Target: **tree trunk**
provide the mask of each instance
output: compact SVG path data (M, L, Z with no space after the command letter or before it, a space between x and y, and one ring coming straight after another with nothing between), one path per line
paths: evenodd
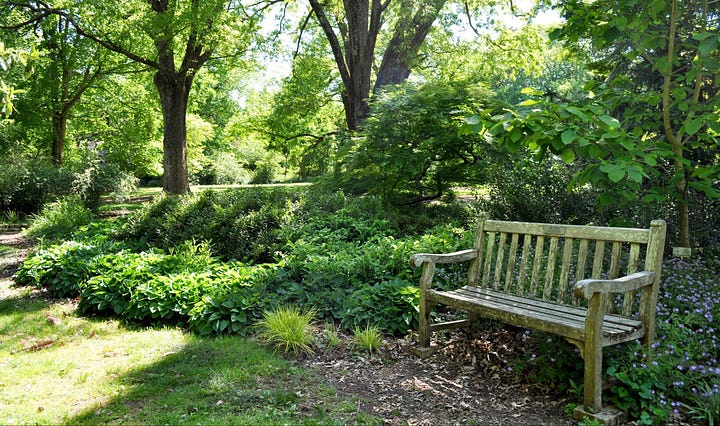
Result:
M683 136L679 131L677 135L673 130L672 113L671 92L673 88L673 66L675 51L676 33L678 16L678 0L672 0L671 11L669 18L668 51L667 55L668 63L663 72L663 115L663 126L665 135L672 148L675 157L674 162L674 174L682 179L676 184L677 192L679 246L690 247L689 210L688 170L684 162L684 145Z
M59 167L63 165L64 157L64 149L65 145L68 115L63 111L53 113L52 121L54 133L52 142L51 155L52 162L54 166Z
M192 75L180 76L157 72L154 77L154 82L160 96L164 122L163 151L163 164L164 168L163 183L163 189L166 193L176 195L186 194L190 191L188 175L187 154L186 115L189 93L193 79Z
M328 40L343 83L342 98L348 130L358 130L369 113L368 101L371 87L371 77L375 56L377 38L383 23L382 16L390 0L343 0L347 22L338 24L341 38L336 33L325 13L325 8L319 0L309 0L312 9ZM401 83L409 76L411 63L425 39L440 10L448 0L425 0L419 5L416 13L412 14L413 1L405 0L398 9L408 14L400 18L394 31L392 40L386 50L377 76L374 91L385 85Z
M403 83L409 77L412 63L416 58L418 52L435 20L447 0L431 0L423 3L414 15L409 14L400 19L396 26L392 37L386 49L378 72L373 91L375 94L384 86ZM408 8L412 6L411 2L406 0L401 8Z

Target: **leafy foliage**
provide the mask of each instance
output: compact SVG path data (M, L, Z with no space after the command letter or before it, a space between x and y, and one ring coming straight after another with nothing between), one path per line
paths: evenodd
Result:
M421 86L408 84L384 92L371 104L371 113L364 126L363 136L345 160L346 168L339 176L342 186L357 193L377 193L386 199L404 202L414 202L440 197L454 184L465 184L482 181L482 170L496 151L489 142L477 134L459 134L465 116L487 107L489 95L486 89L466 82L453 83L427 83Z
M223 192L206 191L195 196L181 198L175 197L164 197L148 205L140 212L129 219L124 225L119 235L120 239L142 239L152 245L167 249L194 239L208 241L214 254L225 260L236 259L260 263L272 261L277 245L276 235L280 227L287 222L293 203L300 195L300 190L286 189L259 189L255 191L244 191L228 190Z
M21 212L27 214L39 212L43 205L61 195L70 195L73 177L71 171L67 169L58 169L43 161L33 161L22 156L13 156L0 159L0 210Z
M110 248L73 241L68 241L61 244L48 247L35 252L22 264L13 277L18 285L38 286L47 289L52 296L59 297L75 297L79 295L81 286L89 279L100 271L95 260Z
M418 329L418 313L417 308L419 301L419 290L417 286L396 278L392 280L382 282L372 286L367 286L355 290L347 300L343 317L342 325L348 329L374 324L384 332L393 335L405 335L408 331Z
M83 225L87 224L94 219L94 215L82 202L79 196L68 196L51 203L44 205L40 213L33 217L31 225L25 232L28 237L32 239L41 239L49 241L55 241L64 239L70 237L75 230Z

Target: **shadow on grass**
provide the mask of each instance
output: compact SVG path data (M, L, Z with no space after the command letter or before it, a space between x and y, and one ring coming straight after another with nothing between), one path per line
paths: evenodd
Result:
M318 379L310 373L295 367L292 363L246 339L237 337L201 338L191 336L189 342L176 352L165 354L160 361L121 376L116 379L124 391L106 403L92 408L68 420L67 424L101 424L110 423L149 424L303 424L336 424L357 423L355 405L339 401L333 390L324 386L318 386Z
M14 289L19 291L8 297L0 298L0 316L14 315L15 314L30 313L42 310L48 308L53 301L51 301L44 297L40 291L28 288L14 287Z

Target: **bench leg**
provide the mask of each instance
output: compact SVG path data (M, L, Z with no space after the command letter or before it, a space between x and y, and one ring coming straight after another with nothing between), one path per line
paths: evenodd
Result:
M585 407L597 413L602 410L602 344L593 340L586 341L583 353L584 357L584 403Z
M422 297L419 304L419 319L418 342L420 348L425 349L430 348L430 338L431 334L430 329L430 306L428 302Z

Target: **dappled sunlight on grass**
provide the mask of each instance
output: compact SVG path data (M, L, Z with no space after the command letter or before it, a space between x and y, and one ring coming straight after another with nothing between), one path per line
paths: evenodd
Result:
M146 424L266 424L311 422L325 424L346 423L358 416L355 402L341 400L332 388L319 384L316 376L249 339L232 336L204 338L173 328L130 329L115 320L78 317L74 300L48 300L37 290L10 287L12 281L3 280L0 304L0 424L98 424L115 423Z
M0 322L4 337L0 346L0 368L4 372L0 388L0 424L50 423L55 424L66 421L91 407L99 406L124 392L124 386L117 378L141 366L153 363L181 349L187 341L187 334L173 329L126 331L113 322L93 322L74 317L67 303L59 307L49 306L45 309L12 313L0 312ZM18 315L23 316L24 327L14 320ZM10 320L17 328L15 332L8 325Z

